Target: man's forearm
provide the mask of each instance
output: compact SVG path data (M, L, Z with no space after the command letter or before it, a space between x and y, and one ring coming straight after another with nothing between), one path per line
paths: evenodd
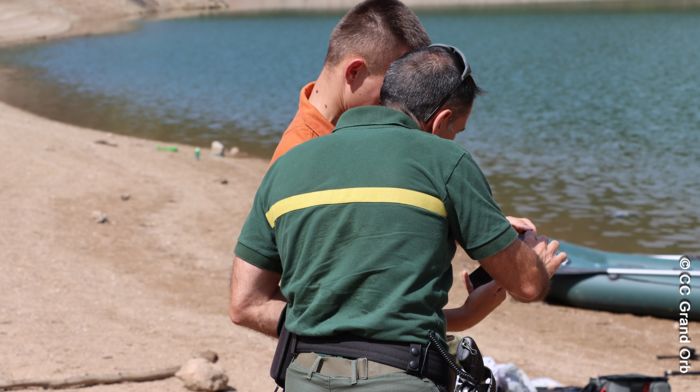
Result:
M230 286L231 294L230 298L229 315L233 323L250 328L271 336L277 336L277 324L286 301L280 290L279 284L280 274L275 272L262 269L251 264L236 256L233 265Z
M495 281L474 290L468 297L460 308L443 309L447 325L447 331L462 331L472 327L480 322L485 318L502 303L505 298L505 292Z
M504 250L486 259L481 260L481 264L490 275L517 300L524 302L531 302L536 301L546 293L549 278L545 267L540 257L527 245L519 240L515 240Z
M525 303L532 302L542 301L547 295L549 291L549 281L546 281L545 286L537 297L533 298L535 299L529 298L519 297L516 293L510 292L508 292L516 301Z
M270 336L276 337L278 321L286 302L280 299L274 299L262 304L248 307L240 313L238 317L232 319L235 324L247 327Z

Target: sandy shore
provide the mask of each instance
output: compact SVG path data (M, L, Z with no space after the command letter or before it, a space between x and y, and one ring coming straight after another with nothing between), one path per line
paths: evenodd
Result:
M159 143L80 128L44 119L0 103L0 155L3 161L0 173L0 258L3 268L0 279L3 301L0 310L0 381L30 378L53 378L162 368L181 364L194 352L209 349L217 351L231 379L230 385L240 391L274 390L267 373L275 342L254 332L231 325L226 314L228 276L233 246L267 162L259 159L211 157L204 151L202 161L195 160L192 146L180 146L177 153L157 151ZM656 356L677 354L677 323L667 320L580 310L541 304L525 305L509 301L486 321L468 333L476 337L482 350L502 362L514 362L533 377L547 376L566 384L583 385L593 375L636 372L654 374L677 367L677 360L656 360ZM0 3L0 40L5 44L95 31L90 26L104 28L99 12L122 21L150 14L149 1L8 1ZM88 388L92 391L184 391L178 379L164 381ZM227 6L227 1L159 1L171 11L193 9L196 5ZM695 391L700 377L672 379L673 391ZM454 260L455 270L474 267L462 253ZM467 294L459 285L451 291L451 301L456 304ZM99 225L92 216L97 211L105 213L110 221ZM700 333L700 323L691 323L691 337Z

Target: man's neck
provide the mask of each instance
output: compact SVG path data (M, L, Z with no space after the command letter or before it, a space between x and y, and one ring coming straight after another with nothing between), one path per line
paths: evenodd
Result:
M344 106L342 100L342 82L335 77L330 70L324 67L320 74L308 99L311 104L328 120L335 125L339 117L344 111Z

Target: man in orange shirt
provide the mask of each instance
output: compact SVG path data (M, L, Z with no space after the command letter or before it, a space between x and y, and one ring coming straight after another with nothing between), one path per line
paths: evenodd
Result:
M316 81L308 84L301 90L298 112L284 133L272 158L271 164L292 148L306 141L331 133L337 120L343 112L353 107L378 104L380 88L383 82L385 71L392 62L409 51L430 45L430 39L417 17L411 10L398 0L366 0L352 8L335 27L331 34L327 53L323 68Z

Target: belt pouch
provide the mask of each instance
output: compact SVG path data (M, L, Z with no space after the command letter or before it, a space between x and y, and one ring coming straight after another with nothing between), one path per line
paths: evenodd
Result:
M270 371L270 375L275 381L278 386L284 388L285 384L286 372L288 367L294 358L295 350L296 352L297 336L293 333L289 332L284 325L285 312L283 310L278 328L279 334L278 342L271 366Z

